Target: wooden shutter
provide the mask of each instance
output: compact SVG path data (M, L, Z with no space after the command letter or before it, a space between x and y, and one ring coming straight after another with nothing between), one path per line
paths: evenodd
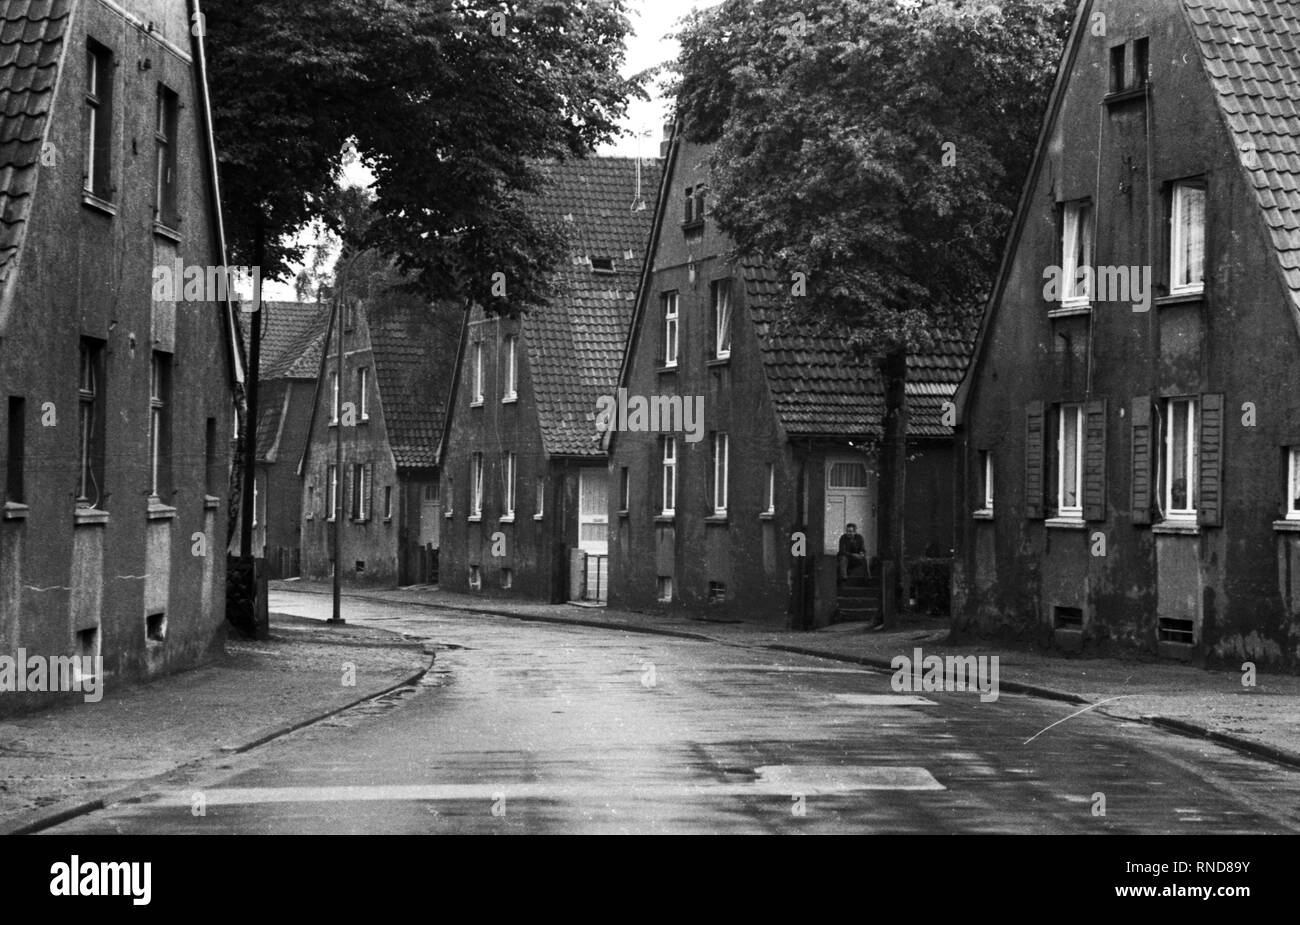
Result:
M1153 454L1156 450L1156 438L1152 431L1151 400L1146 395L1132 399L1131 416L1132 447L1131 464L1131 511L1134 524L1147 525L1152 523L1153 482Z
M1027 404L1026 419L1025 476L1025 501L1026 517L1030 519L1044 519L1044 488L1043 481L1045 436L1044 432L1045 418L1043 401L1034 401Z
M1221 526L1223 505L1222 488L1224 397L1223 393L1208 393L1201 396L1198 444L1198 496L1197 501L1198 523L1205 526Z
M1083 502L1084 518L1089 521L1105 521L1107 512L1106 493L1106 403L1104 399L1087 402L1084 407Z

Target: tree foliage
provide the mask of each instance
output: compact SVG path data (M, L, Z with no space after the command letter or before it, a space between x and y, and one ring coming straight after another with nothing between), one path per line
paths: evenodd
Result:
M550 271L560 252L556 235L521 206L520 194L537 188L536 159L578 157L615 134L629 95L640 93L638 82L619 77L628 25L623 0L529 0L525 3L464 0L209 0L205 7L210 79L232 260L246 264L260 259L264 278L283 277L303 253L291 234L315 217L331 223L339 211L331 206L349 141L375 176L373 215L363 243L391 256L401 270L441 297L475 299L489 311L511 312L545 300ZM495 273L505 274L506 296L492 294Z
M687 138L713 143L711 196L716 222L734 240L737 253L769 261L785 274L806 273L807 299L791 297L790 309L849 326L856 345L872 354L925 348L933 331L968 319L988 294L1033 148L1073 5L1059 0L726 0L719 7L691 16L683 26L676 92Z

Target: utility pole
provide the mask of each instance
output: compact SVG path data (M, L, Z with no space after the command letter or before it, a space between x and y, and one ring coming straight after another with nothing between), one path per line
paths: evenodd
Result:
M344 340L342 309L344 295L340 292L335 293L335 325L337 344L336 388L334 398L335 448L335 478L334 517L332 529L334 552L334 562L332 588L332 615L328 623L337 625L346 623L341 616L341 576L342 558L340 525L343 515L343 493L344 483L342 465L342 446L341 437L343 426L342 412Z

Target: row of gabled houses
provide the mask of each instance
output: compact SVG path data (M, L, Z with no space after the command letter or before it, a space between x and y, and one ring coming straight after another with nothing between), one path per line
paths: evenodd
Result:
M1081 651L1124 651L1177 659L1295 664L1300 657L1300 429L1294 360L1300 310L1300 11L1280 0L1081 0L997 282L973 343L960 329L937 337L935 350L911 359L905 562L952 557L953 628ZM560 296L550 308L510 321L470 313L456 345L441 337L426 362L452 372L444 404L425 408L437 444L422 497L442 521L419 535L437 551L437 580L446 589L551 600L597 600L637 610L675 605L802 627L872 612L882 594L878 573L855 590L836 573L838 538L854 522L876 556L881 388L873 368L856 361L839 338L781 317L779 281L763 267L729 259L730 245L710 219L706 150L673 135L654 164L628 161L600 158L553 166L536 207L572 231ZM418 581L391 545L382 564L364 561L366 577ZM683 414L672 426L635 420L638 401L673 403ZM350 470L340 490L389 491ZM306 499L331 479L317 462L308 477ZM361 577L363 559L345 552L345 575Z

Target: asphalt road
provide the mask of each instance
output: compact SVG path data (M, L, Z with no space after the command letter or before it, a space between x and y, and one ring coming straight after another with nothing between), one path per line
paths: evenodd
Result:
M895 694L888 673L770 650L386 604L346 601L347 619L411 634L438 646L436 667L419 686L366 704L247 752L180 772L139 799L69 821L49 833L828 833L1122 833L1247 834L1300 832L1300 775L1211 744L1088 713L1063 721L1077 706L1003 693L996 702L982 702L976 693ZM271 609L324 619L328 597L276 593Z

